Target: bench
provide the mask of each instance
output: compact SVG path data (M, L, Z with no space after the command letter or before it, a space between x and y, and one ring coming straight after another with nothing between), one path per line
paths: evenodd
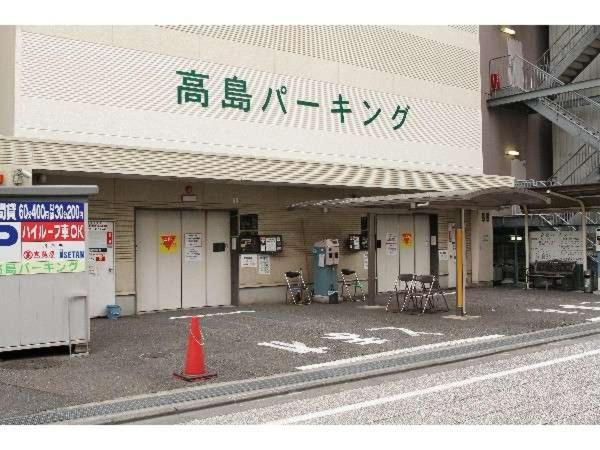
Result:
M556 282L560 280L560 285L563 290L575 290L575 274L576 262L571 261L551 260L549 261L536 261L534 264L534 269L533 274L529 274L529 278L533 279L533 284L534 288L543 287L540 285L543 281L543 285L547 291L549 284L556 287Z

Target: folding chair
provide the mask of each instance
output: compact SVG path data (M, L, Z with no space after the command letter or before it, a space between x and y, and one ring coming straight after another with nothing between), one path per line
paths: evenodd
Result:
M285 303L290 302L297 305L302 304L310 304L312 300L311 293L303 278L302 269L298 271L289 271L284 273L285 280L287 285L285 297Z
M398 312L402 312L404 309L406 303L407 297L411 296L414 288L414 274L400 274L397 278L394 285L394 291L391 292L386 307L387 312L393 296L395 293L398 308ZM403 297L403 304L401 308L399 298L401 294ZM401 287L404 282L404 288Z
M341 269L342 283L342 302L347 297L349 301L361 301L358 299L356 299L357 293L357 289L360 289L363 302L366 302L366 298L362 284L359 279L356 271L349 269ZM354 287L354 294L353 296L349 288ZM346 276L349 276L354 274L354 278L346 279Z
M423 314L427 311L431 312L442 311L449 311L449 307L444 292L440 287L438 278L433 275L417 275L415 278L415 282L420 284L421 291L416 295L420 298L421 308L421 314ZM440 309L436 309L436 298L441 297L444 301L446 308L445 310Z

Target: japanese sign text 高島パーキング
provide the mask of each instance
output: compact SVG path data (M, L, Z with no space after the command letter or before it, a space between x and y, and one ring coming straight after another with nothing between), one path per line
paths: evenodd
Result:
M51 202L17 201L12 202L0 201L0 275L83 272L85 268L86 237L85 222L85 207L83 203L75 202Z
M192 69L188 71L176 71L177 75L181 76L181 80L177 88L177 104L192 103L198 103L200 107L206 108L210 105L209 85L210 75L199 73ZM222 99L217 99L220 103L222 108L232 108L247 112L251 110L254 97L248 91L247 82L235 76L224 79L224 94ZM275 100L281 114L287 114L289 109L285 97L288 93L288 89L285 85L275 89L269 88L259 102L261 110L265 112ZM323 107L326 113L338 115L340 124L344 124L351 115L357 113L356 107L350 104L350 100L344 98L341 93L336 98L332 99L329 105ZM360 119L364 127L379 119L383 109L371 105L368 100L363 100L361 106ZM398 104L395 110L386 112L388 119L393 130L397 130L403 126L407 118L410 108L407 104L404 108ZM295 104L302 107L320 109L322 105L317 101L295 98Z

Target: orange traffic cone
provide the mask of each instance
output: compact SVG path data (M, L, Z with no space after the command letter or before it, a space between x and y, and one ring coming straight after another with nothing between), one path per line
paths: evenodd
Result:
M181 373L174 373L174 376L185 381L201 381L216 377L217 373L208 373L205 366L205 360L203 346L204 345L201 330L199 317L192 317L190 323L186 359L184 371Z

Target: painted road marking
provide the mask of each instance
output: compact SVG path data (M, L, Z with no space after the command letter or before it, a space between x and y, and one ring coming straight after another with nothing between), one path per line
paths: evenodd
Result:
M599 349L568 356L497 372L465 379L459 381L443 384L422 389L362 402L355 403L317 412L292 417L267 423L273 425L277 425L292 424L359 410L365 408L394 402L415 397L449 390L477 383L551 366L592 356L596 356L600 355L600 349Z
M202 318L206 317L219 316L230 315L246 313L254 313L257 311L251 310L241 310L243 311L238 311L222 313L218 313L199 315L180 316L174 317L172 317L168 318L171 320L176 319L185 319L195 317Z
M496 334L478 337L447 341L419 346L400 349L389 351L370 354L327 362L296 367L297 370L307 370L324 367L328 367L341 365L349 363L362 361L407 353L411 353L421 351L425 351L438 348L489 340L505 336Z
M480 316L466 315L462 316L458 315L449 315L445 316L441 316L446 319L461 320L465 320L476 319L480 318Z
M427 332L419 332L411 330L406 328L390 327L382 327L378 328L374 328L366 329L366 331L390 330L396 330L401 331L410 336L416 337L422 335L434 335L443 336L443 333Z
M265 346L288 351L301 354L310 353L318 353L320 354L327 353L328 347L324 347L312 348L301 342L295 341L291 343L282 342L278 341L273 341L269 342L263 342L256 344L260 346Z
M361 337L360 335L351 333L329 333L322 337L324 339L339 340L348 343L360 345L379 344L383 344L389 340L375 337Z
M532 312L542 312L549 313L568 314L585 314L575 311L568 311L552 309L541 309L534 308L530 309L527 309L527 311Z
M600 307L589 306L577 305L558 305L561 307L567 309L578 309L587 310L600 311Z
M595 318L591 318L585 319L588 321L592 322L596 322L600 321L600 317L593 317Z

